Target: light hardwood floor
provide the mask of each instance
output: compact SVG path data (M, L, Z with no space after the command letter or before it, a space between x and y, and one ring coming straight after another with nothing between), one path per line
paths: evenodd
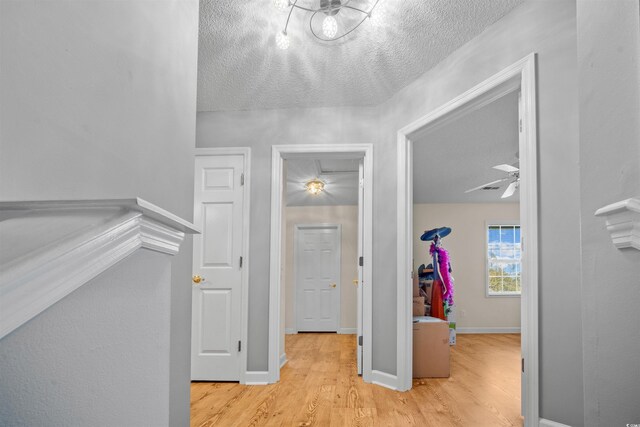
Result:
M411 426L522 426L523 422L520 412L520 335L458 335L458 341L451 354L451 378L414 380L412 391L403 393L364 383L356 373L355 335L319 334L286 335L286 351L289 361L282 369L280 383L266 386L245 386L235 383L191 383L191 426Z

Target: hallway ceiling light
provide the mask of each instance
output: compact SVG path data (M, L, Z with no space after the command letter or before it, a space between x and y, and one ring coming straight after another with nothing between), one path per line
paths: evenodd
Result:
M311 194L313 195L317 195L324 191L325 186L324 182L316 178L307 182L305 185L305 189Z
M329 42L341 39L354 31L366 20L370 18L373 25L378 26L383 22L385 15L381 7L376 8L382 0L319 0L319 8L310 8L298 4L300 0L273 0L273 6L280 10L288 10L288 15L283 30L276 34L276 43L277 47L284 50L288 49L290 43L287 31L290 20L295 9L301 12L308 12L309 20L309 29L312 35L319 40ZM340 21L343 25L339 25L339 21L336 17L340 17L340 12L344 13L357 14L356 19ZM322 29L322 35L318 34L318 29ZM319 18L325 15L321 22Z

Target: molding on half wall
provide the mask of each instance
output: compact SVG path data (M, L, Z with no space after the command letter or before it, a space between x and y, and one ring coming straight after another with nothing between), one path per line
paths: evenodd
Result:
M245 385L265 385L269 384L269 371L247 371L245 374Z
M356 334L357 332L357 328L340 328L338 332L338 334Z
M458 334L517 334L521 333L521 327L457 327L456 330Z
M571 427L571 426L564 424L540 418L539 425L539 427Z
M280 368L281 368L286 364L288 360L285 352L280 355Z
M285 328L285 334L296 334L298 333L296 329L292 328Z
M398 380L397 376L375 370L372 370L371 375L371 383L385 387L393 390L397 390L398 388L397 386Z

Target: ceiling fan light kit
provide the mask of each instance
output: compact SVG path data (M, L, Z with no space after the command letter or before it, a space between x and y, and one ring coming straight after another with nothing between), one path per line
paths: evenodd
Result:
M277 48L284 50L289 48L290 42L287 30L295 9L296 13L306 13L305 20L308 16L309 31L316 39L326 42L332 42L343 38L357 29L369 18L374 26L379 26L384 22L385 14L382 8L377 5L381 0L358 1L350 0L318 0L318 7L314 8L301 5L299 0L273 0L272 4L277 9L283 11L288 10L287 18L282 31L277 33L275 39ZM358 15L355 19L340 19L346 12ZM325 17L319 22L322 16Z

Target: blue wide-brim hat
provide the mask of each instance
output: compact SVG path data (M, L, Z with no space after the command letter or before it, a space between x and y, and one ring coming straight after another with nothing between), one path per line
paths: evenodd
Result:
M421 237L422 242L423 241L432 241L435 237L437 235L441 238L443 238L447 236L451 233L452 229L449 227L441 227L439 228L435 228L431 230L427 231L425 231Z

